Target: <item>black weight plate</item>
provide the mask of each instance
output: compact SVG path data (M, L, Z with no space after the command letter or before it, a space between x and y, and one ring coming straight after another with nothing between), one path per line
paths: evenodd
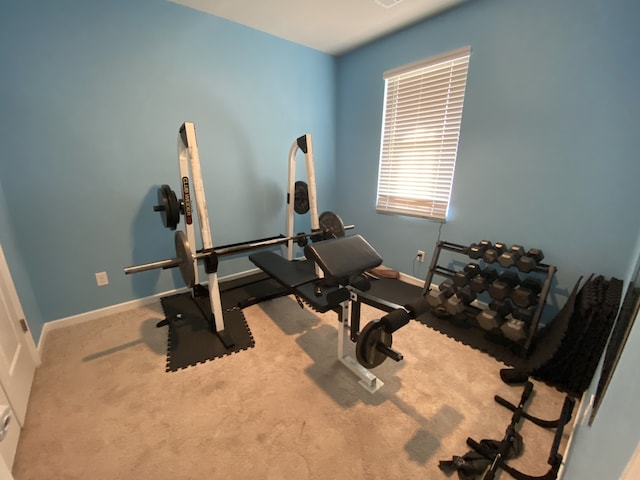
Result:
M191 288L195 285L195 269L191 251L187 237L183 231L176 231L174 238L176 256L180 261L179 267L183 280L187 286Z
M329 211L324 211L319 217L319 227L322 232L323 230L323 239L329 239L333 238L344 237L345 233L344 224L340 217L333 212Z
M296 235L296 237L298 237L296 241L297 245L303 248L304 247L308 244L308 236L306 236L305 232L301 232Z
M171 230L175 230L180 220L180 211L179 204L175 192L169 187L171 186L165 184L158 188L157 195L159 204L156 208L160 213L163 225Z
M310 208L309 203L308 186L305 182L301 181L295 181L294 200L294 208L295 212L299 214L303 214L308 212Z
M356 357L358 362L364 367L368 369L374 368L380 365L388 357L383 353L377 349L378 342L388 347L392 346L392 335L383 330L384 326L380 321L375 320L368 323L360 333L356 345Z

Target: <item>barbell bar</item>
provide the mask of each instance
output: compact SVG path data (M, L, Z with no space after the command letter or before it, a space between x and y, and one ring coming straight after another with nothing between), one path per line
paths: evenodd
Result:
M339 216L332 212L328 211L322 213L319 218L320 230L309 233L301 233L291 237L286 237L281 235L247 242L228 245L215 248L210 251L192 253L187 237L183 231L177 231L174 236L176 257L132 266L124 268L124 274L133 274L158 269L179 268L184 282L190 287L195 286L195 276L194 261L205 259L213 255L222 256L236 254L282 244L292 240L297 242L304 239L330 239L344 236L346 230L354 229L354 225L345 226Z

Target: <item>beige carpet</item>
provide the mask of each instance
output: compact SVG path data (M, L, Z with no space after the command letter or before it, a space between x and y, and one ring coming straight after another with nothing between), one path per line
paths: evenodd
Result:
M497 393L517 404L522 388L504 385L497 376L502 364L414 321L394 335L394 346L406 356L401 364L389 360L373 371L386 383L380 391L372 395L359 386L354 375L337 361L337 315L333 312L321 315L300 308L292 297L283 297L244 310L255 340L254 348L169 374L166 370L166 327L157 330L155 323L163 318L160 304L53 331L46 338L42 364L36 373L27 416L13 470L16 480L113 479L294 479L447 479L437 466L439 461L467 453L466 437L501 439L512 414L492 400ZM544 473L553 434L526 421L521 430L525 443L525 454L512 464L535 476ZM551 420L559 415L565 395L537 382L528 412ZM365 306L362 321L379 317L383 313Z

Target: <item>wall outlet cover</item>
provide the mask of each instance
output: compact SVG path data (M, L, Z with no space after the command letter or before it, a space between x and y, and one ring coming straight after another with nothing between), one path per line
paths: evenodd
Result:
M95 273L95 275L97 286L103 286L108 285L109 281L108 282L108 277L106 272L97 272L99 273Z

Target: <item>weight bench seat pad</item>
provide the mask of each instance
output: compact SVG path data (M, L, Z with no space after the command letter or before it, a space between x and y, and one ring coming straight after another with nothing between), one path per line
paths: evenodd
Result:
M353 235L322 241L307 245L304 249L306 258L315 261L323 271L326 278L342 279L365 272L382 264L383 259L373 247L360 235Z
M249 255L249 260L266 273L273 278L284 285L292 289L311 282L317 278L315 272L314 265L312 261L305 260L301 261L290 261L272 251L265 251Z
M327 286L323 288L320 295L316 295L314 281L318 278L315 273L315 265L313 261L309 260L296 260L290 261L272 251L266 251L250 255L249 258L255 265L261 269L271 277L289 289L291 293L298 295L310 306L316 311L323 313L330 310L333 306L326 297L338 289L338 286Z

